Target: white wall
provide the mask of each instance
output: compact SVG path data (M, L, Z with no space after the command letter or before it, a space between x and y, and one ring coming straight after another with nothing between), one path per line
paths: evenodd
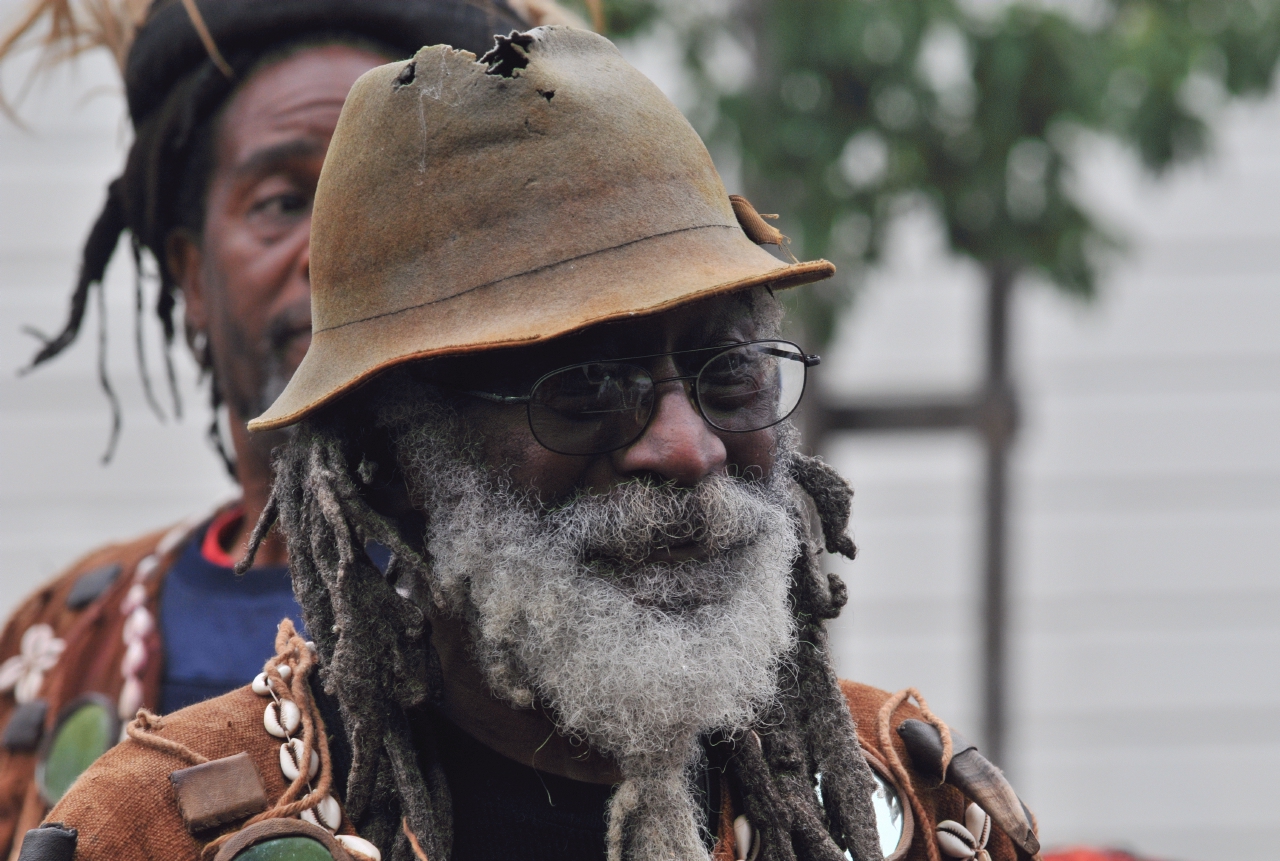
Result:
M1094 840L1176 859L1272 859L1280 842L1280 793L1272 777L1280 758L1280 378L1280 98L1235 107L1224 116L1216 158L1208 165L1179 170L1160 184L1144 179L1123 152L1095 145L1083 185L1088 200L1129 235L1132 254L1106 278L1099 301L1087 306L1036 284L1020 285L1013 327L1024 422L1013 470L1013 735L1008 770L1024 798L1037 811L1048 844ZM851 615L839 621L835 639L841 673L891 689L917 684L938 711L960 727L977 731L980 448L965 435L843 436L829 454L856 485L854 521L861 557L840 569L851 585ZM877 273L822 368L830 391L852 393L965 388L980 374L981 278L971 265L947 259L927 218L904 227L887 270Z
M1211 167L1180 170L1158 187L1140 180L1122 155L1099 150L1087 180L1088 194L1130 232L1134 253L1107 281L1100 301L1086 307L1030 284L1017 297L1014 333L1025 419L1014 471L1014 733L1009 773L1041 821L1047 842L1103 841L1179 859L1263 861L1280 845L1280 796L1271 777L1280 763L1280 380L1280 100L1230 111ZM111 368L126 408L124 437L115 464L99 466L109 418L94 378L94 331L68 355L28 378L14 377L35 343L17 332L26 323L51 331L60 324L80 245L123 156L127 125L110 65L96 57L34 91L22 106L31 134L0 121L0 610L91 546L202 512L233 492L201 436L209 413L193 388L194 369L178 348L188 418L162 427L145 409L132 359L131 266L120 260L110 276ZM976 726L976 574L978 567L979 449L965 436L845 437L829 454L856 484L855 529L862 556L842 569L854 597L835 634L841 674L893 689L917 684L941 714L971 733ZM887 269L875 277L820 370L824 386L851 393L963 388L979 369L980 285L976 271L942 256L926 222L906 229Z

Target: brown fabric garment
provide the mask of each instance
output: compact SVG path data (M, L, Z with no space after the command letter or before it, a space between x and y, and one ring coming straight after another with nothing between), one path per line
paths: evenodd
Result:
M177 529L188 535L191 527L183 525L152 532L131 541L108 545L88 554L26 598L12 614L0 635L0 663L19 653L22 636L33 624L47 623L67 645L57 664L46 672L40 695L48 704L43 732L52 732L63 706L85 693L99 693L115 704L125 681L119 671L125 648L122 631L126 618L119 607L134 581L139 562L155 553L158 544ZM11 751L0 745L0 858L17 859L23 834L40 824L48 810L36 787L33 775L39 751ZM109 564L121 564L121 572L105 591L85 607L70 609L65 600L83 574ZM147 663L143 676L143 706L154 707L158 701L162 670L162 643L157 629L146 639ZM158 599L164 579L186 540L171 540L145 581L146 608L158 619ZM0 695L0 728L6 726L16 706L12 691Z
M197 861L205 843L244 823L200 834L200 841L187 832L170 780L170 774L190 763L165 751L143 746L130 739L110 750L87 771L49 815L51 821L62 821L79 830L76 861L134 859L138 861ZM280 740L268 734L262 721L266 700L245 687L222 696L181 710L165 718L157 736L176 741L212 760L247 752L262 779L267 799L276 799L288 788L279 764Z
M222 832L202 833L197 841L185 828L168 778L171 772L188 764L171 755L130 741L116 747L92 766L48 817L80 831L76 861L114 861L125 858L141 861L197 861L204 844ZM266 700L245 687L230 694L184 709L166 718L159 735L179 742L211 760L246 751L263 777L267 798L276 798L287 788L279 766L279 740L267 734L261 721ZM929 816L928 822L917 822L907 861L926 861L926 840L934 840L935 823L946 818L963 822L967 799L951 786L934 787L914 772L915 790ZM840 683L859 731L861 745L883 758L874 731L877 711L891 694L859 683ZM993 828L988 848L992 861L1028 861L1028 856L1016 850L1007 837ZM731 832L718 841L713 858L736 858ZM914 706L904 705L894 714L895 723L920 714ZM727 792L720 822L732 822L736 814ZM128 799L128 803L107 802L103 799ZM898 753L908 762L904 747ZM894 733L895 747L902 744Z
M947 819L962 823L969 800L958 790L948 785L939 786L907 766L915 783L913 789L922 802L929 821L914 823L914 838L904 861L927 861L928 857L925 840L933 840L937 822ZM885 756L877 737L876 726L878 710L892 694L869 686L842 680L840 684L853 716L861 745L884 760ZM1028 861L1030 856L1018 849L1006 835L993 826L987 847L992 861ZM920 709L909 703L904 703L893 714L893 727L910 718L921 719ZM895 748L904 763L911 763L902 740L895 731L890 734Z

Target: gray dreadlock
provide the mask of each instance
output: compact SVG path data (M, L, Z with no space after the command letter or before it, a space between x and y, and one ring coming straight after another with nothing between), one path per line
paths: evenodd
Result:
M433 739L412 728L412 711L435 700L442 688L440 664L429 643L430 623L419 608L393 588L399 571L424 561L425 551L409 546L393 519L373 509L364 492L378 471L376 453L384 451L370 429L341 417L371 414L358 408L325 411L300 423L292 440L277 453L273 494L254 532L244 566L277 518L287 540L297 598L322 660L324 689L338 700L353 756L345 797L347 812L362 835L373 841L390 861L414 861L413 838L430 859L449 858L452 840L450 795ZM840 577L820 571L820 549L808 543L793 564L790 590L798 637L781 674L779 701L747 731L710 740L761 839L760 861L842 861L847 849L857 861L881 859L874 819L867 814L874 784L831 665L825 623L837 616L848 596ZM791 476L815 504L826 550L852 558L856 550L846 533L852 493L848 484L823 461L797 454L788 459ZM384 576L363 549L374 541L391 550L392 562ZM820 775L821 801L814 791Z

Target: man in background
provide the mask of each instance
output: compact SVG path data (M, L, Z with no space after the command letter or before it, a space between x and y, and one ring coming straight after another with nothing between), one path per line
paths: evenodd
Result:
M295 371L310 342L309 228L312 195L341 106L353 81L366 70L428 44L445 43L483 54L497 33L567 18L553 3L497 0L159 0L77 8L40 1L0 46L2 59L48 19L50 56L102 44L120 59L135 140L87 241L67 323L36 355L36 366L55 357L77 338L92 290L101 290L103 275L122 235L157 260L161 287L156 311L170 345L177 334L176 309L183 309L182 330L209 382L213 407L226 406L231 445L218 447L242 490L242 498L194 524L183 524L94 551L21 603L0 637L0 855L17 854L14 836L37 824L85 766L120 737L119 725L143 706L171 711L241 685L268 657L267 635L283 617L298 618L282 543L269 541L252 570L238 580L231 572L267 499L271 481L270 454L280 435L247 435L244 423L271 404Z

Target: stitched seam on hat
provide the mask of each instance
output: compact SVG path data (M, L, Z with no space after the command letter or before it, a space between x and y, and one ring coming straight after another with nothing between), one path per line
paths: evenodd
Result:
M654 234L630 241L572 257L477 285L454 294L434 300L403 307L395 310L380 313L315 330L315 334L330 331L380 318L392 316L413 310L452 300L474 291L499 284L505 281L533 274L579 260L653 239L696 230L719 228L741 230L736 223L732 225L724 224L710 224L684 228Z

